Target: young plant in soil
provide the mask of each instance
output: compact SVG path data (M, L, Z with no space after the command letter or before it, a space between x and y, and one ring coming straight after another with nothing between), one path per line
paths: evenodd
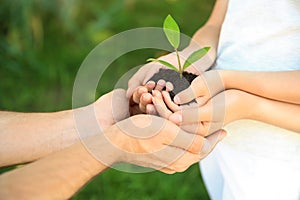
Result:
M171 15L168 15L165 19L163 25L163 29L166 36L168 40L174 49L177 59L178 65L177 67L170 63L166 61L152 58L150 58L146 61L157 62L171 69L160 69L158 73L154 74L149 80L156 82L162 79L173 84L174 89L169 93L173 101L175 95L189 87L191 82L197 77L197 75L183 71L192 65L195 62L203 57L209 51L210 47L205 47L195 51L187 58L183 65L182 64L179 57L178 48L180 44L180 30L178 25Z

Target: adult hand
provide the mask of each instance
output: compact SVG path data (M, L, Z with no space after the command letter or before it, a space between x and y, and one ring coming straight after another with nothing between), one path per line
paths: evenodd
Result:
M105 136L114 147L111 151L110 155L116 155L115 162L126 162L152 168L161 170L162 172L169 173L181 172L187 169L191 165L204 158L225 135L225 132L221 131L214 134L209 137L205 138L199 135L191 134L186 132L171 122L159 117L148 115L137 115L120 122L119 122L105 131Z
M166 69L166 66L156 62L150 62L141 67L132 77L129 81L128 84L127 95L125 95L129 98L131 98L135 90L140 86L147 86L147 89L151 90L154 89L161 89L166 85L165 81L159 81L158 84L152 81L147 84L147 83L151 77L161 69L161 68ZM176 53L171 53L164 56L162 56L158 59L166 61L174 65L175 66L177 66L177 58L175 54Z
M126 96L126 91L122 89L116 89L102 96L95 102L91 105L95 107L94 108L96 114L97 120L103 131L117 122L127 118L129 117L130 109L129 104L129 100Z

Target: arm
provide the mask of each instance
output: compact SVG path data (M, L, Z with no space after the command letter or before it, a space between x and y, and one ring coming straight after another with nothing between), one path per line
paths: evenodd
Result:
M97 120L102 130L104 130L112 125L117 121L124 119L129 116L128 101L123 90L116 90L101 97L93 104L78 109L49 113L26 113L0 112L0 167L10 165L34 161L47 155L65 148L79 141L78 139L99 134L97 130L91 130L93 121L85 113L90 110L95 109ZM74 117L75 111L77 115L82 115L81 119L83 124L88 127L88 131L84 132L80 132L80 138L76 128ZM119 109L113 113L112 109L112 98L115 97L114 106Z
M300 70L296 71L290 71L268 72L260 72L240 71L220 70L219 73L223 81L225 89L237 89L241 90L260 96L280 101L297 104L300 104L300 90L297 88L300 84Z
M157 169L167 173L172 173L185 170L192 164L198 161L209 153L217 142L224 137L224 132L216 133L213 137L207 139L184 132L172 123L153 116L139 115L120 122L106 130L103 134L99 134L39 160L25 166L6 173L0 176L0 196L5 199L30 199L34 198L41 199L65 199L69 198L94 176L100 173L108 167L115 163L122 162L127 162ZM143 130L143 134L139 136L140 132L132 132L135 130ZM132 123L136 124L136 128L132 129ZM164 125L158 131L157 126Z
M4 112L0 112L0 151L1 153L0 166L4 166L28 162L32 161L45 156L53 152L60 150L73 144L79 139L73 124L72 111L61 111L63 112L49 113L24 113Z
M170 114L168 118L175 123L181 125L181 128L187 131L201 134L202 135L209 135L216 129L220 129L222 126L234 121L241 119L249 119L256 120L293 131L300 132L300 128L299 124L300 118L300 105L287 103L269 99L238 90L227 90L218 94L211 99L203 106L190 107L190 106L180 109L175 110L175 114ZM168 104L174 104L169 100L166 99ZM177 107L174 105L170 107ZM163 94L167 96L167 93Z
M196 31L192 38L192 42L190 44L184 51L188 51L190 53L189 54L195 50L194 47L194 43L195 43L202 47L207 46L211 47L211 49L208 54L209 57L212 62L211 65L215 61L216 57L219 40L219 38L222 26L227 11L228 1L229 0L217 0L215 4L212 12L210 17L203 27Z
M181 92L175 96L174 100L177 104L181 104L186 103L196 98L198 102L201 105L205 104L210 98L225 90L234 89L240 90L263 97L279 101L282 101L287 103L300 104L300 91L296 89L299 84L300 86L300 70L292 71L259 72L247 71L223 70L212 70L204 73L194 79L189 88Z

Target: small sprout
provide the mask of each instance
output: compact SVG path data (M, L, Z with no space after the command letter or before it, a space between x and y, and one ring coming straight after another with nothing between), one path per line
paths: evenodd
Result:
M184 70L190 66L192 64L203 57L210 49L210 47L205 47L194 52L188 57L183 66L181 66L180 57L178 52L178 48L180 44L180 30L178 25L171 15L168 15L165 19L163 25L163 29L166 36L168 40L174 49L175 51L178 63L178 68L166 61L150 58L146 61L154 62L158 62L178 72L179 72L181 78Z
M168 62L163 60L153 59L155 58L151 58L147 59L147 62L158 62L174 70L178 72L178 70L175 66Z
M163 25L163 29L167 38L172 46L176 49L179 47L180 41L180 30L178 25L174 19L173 19L171 15L168 15L165 19Z
M203 48L198 50L194 52L188 57L183 66L183 71L187 68L193 63L202 58L210 49L210 47L205 47Z

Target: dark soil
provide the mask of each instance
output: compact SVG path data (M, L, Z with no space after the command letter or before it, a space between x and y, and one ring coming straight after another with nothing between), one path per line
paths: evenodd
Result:
M181 78L179 73L173 70L169 69L161 69L149 79L149 81L152 80L152 81L157 82L161 79L165 80L166 82L170 82L172 83L174 88L170 93L170 94L172 101L175 95L189 87L191 83L197 76L197 75L191 73L185 72L183 72L182 77L183 78Z

